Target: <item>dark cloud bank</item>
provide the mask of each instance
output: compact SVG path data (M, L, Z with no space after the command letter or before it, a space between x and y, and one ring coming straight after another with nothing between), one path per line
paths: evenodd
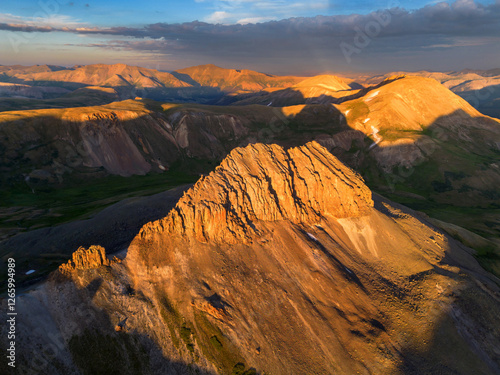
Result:
M174 56L176 61L209 62L225 66L250 67L277 73L316 72L328 70L335 71L414 69L450 70L468 67L479 68L491 68L500 66L500 0L490 5L483 5L470 0L459 0L451 4L439 3L416 10L410 11L398 6L364 15L320 16L308 18L293 18L256 24L238 25L215 25L196 21L180 24L155 23L139 28L120 27L106 28L55 28L48 26L28 26L8 24L0 24L2 30L26 32L63 32L80 34L108 36L106 42L89 44L83 46L147 52L160 56L165 55Z

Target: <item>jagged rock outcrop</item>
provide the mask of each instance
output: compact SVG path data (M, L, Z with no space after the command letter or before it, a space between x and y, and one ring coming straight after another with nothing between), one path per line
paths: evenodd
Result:
M82 270L98 268L102 266L109 266L112 262L107 258L105 249L100 246L90 246L88 249L81 247L76 250L72 255L72 259L65 263L59 266L59 271L63 274L67 275L77 270Z
M344 165L316 142L311 142L303 146L286 150L276 145L255 144L233 150L215 171L201 180L183 196L174 209L163 220L146 225L141 231L140 235L143 239L151 232L160 231L180 235L191 236L202 242L210 241L231 243L247 239L253 234L259 234L256 221L267 221L288 220L294 223L314 223L324 216L340 218L361 216L368 213L373 205L370 191L359 175Z

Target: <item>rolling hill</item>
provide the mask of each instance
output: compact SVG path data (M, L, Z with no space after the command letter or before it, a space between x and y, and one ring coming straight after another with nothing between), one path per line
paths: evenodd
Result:
M403 74L433 78L455 93L463 98L482 113L493 117L500 118L500 73L499 69L483 70L476 70L466 69L466 70L455 72L436 72L422 71L407 73L409 72L394 72L383 75L375 76L361 76L355 77L356 81L366 86L377 84L388 77Z
M331 75L320 75L302 80L296 84L285 89L273 90L267 90L257 93L236 96L231 99L231 104L240 105L258 104L279 107L304 104L313 104L337 102L341 98L359 93L359 89L353 89L347 81L339 77Z

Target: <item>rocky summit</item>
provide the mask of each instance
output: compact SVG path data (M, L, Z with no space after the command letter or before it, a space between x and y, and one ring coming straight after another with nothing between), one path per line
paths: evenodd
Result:
M191 236L202 242L233 243L248 239L253 235L259 234L258 222L269 221L287 220L293 223L317 223L324 215L340 218L361 216L368 213L373 205L370 191L363 182L360 176L344 165L316 142L312 142L303 146L286 150L279 146L259 144L234 149L215 171L203 178L183 196L175 208L165 219L144 226L140 234L140 238L147 238L150 233L160 233L164 232L174 235Z
M98 268L102 266L108 266L111 264L110 260L106 257L106 253L104 248L100 246L91 246L87 249L81 247L76 251L72 254L72 258L66 263L62 264L59 268L60 273L68 275L77 270L82 270L89 269Z

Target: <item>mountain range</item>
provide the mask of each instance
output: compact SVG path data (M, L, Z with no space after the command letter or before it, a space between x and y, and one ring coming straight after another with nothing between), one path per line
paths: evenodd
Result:
M167 72L118 64L66 67L48 66L0 66L0 204L0 254L3 259L16 258L18 291L17 308L23 319L18 325L19 371L47 374L422 374L497 374L500 370L500 328L497 317L500 305L500 119L484 114L481 108L496 108L495 87L499 71L425 72L351 77L324 75L313 77L284 77L207 65Z
M482 113L495 117L500 117L498 102L500 95L500 73L498 69L484 70L467 70L456 72L394 72L383 75L354 75L348 78L331 75L321 75L313 77L278 76L247 70L221 68L211 64L196 66L171 72L162 72L157 70L119 64L112 65L96 64L83 66L65 67L47 65L25 66L0 66L0 110L29 109L80 106L109 103L118 99L133 99L137 96L163 101L190 102L209 104L259 104L283 106L316 102L319 97L321 101L336 102L345 95L353 95L352 90L364 88L378 84L387 78L403 74L433 78L467 101Z

